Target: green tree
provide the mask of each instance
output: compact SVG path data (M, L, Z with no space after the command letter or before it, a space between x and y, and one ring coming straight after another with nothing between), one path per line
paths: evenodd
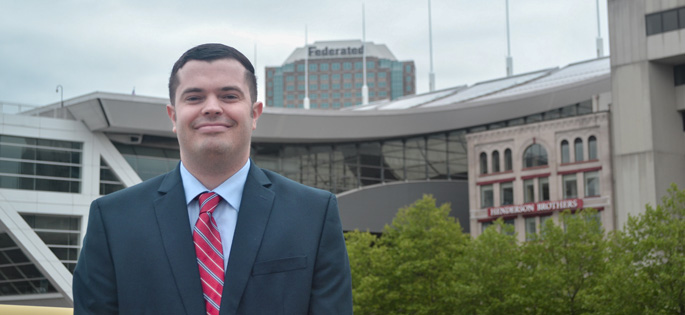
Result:
M605 271L606 262L606 241L595 210L584 210L573 215L568 211L562 212L560 225L556 225L549 219L541 229L540 235L533 240L524 244L523 249L522 267L526 272L521 280L525 287L522 294L527 300L525 312L529 314L582 314L595 311L594 288L599 282Z
M685 191L680 191L674 183L656 210L648 204L645 213L635 216L631 216L623 230L614 233L610 247L610 267L602 286L597 288L604 293L598 303L603 312L611 314L685 314Z
M520 294L523 288L521 280L525 273L520 267L521 257L521 251L513 231L513 226L504 224L500 218L482 234L470 243L463 256L455 262L453 273L457 276L455 294L458 298L457 309L457 314L521 314L525 303Z
M352 267L366 269L353 273L353 290L356 314L451 314L460 313L455 308L457 297L453 294L456 275L452 273L453 263L463 252L468 239L455 219L449 216L450 207L447 203L437 208L433 196L427 195L410 206L400 209L392 224L385 227L381 238L374 239L359 232L347 233L348 247L352 249L350 257Z

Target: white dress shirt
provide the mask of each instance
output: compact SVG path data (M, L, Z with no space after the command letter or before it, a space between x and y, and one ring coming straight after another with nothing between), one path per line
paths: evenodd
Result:
M243 192L250 165L249 158L245 165L237 172L213 190L212 191L219 195L222 199L214 211L212 216L216 221L221 238L224 258L224 267L227 268L230 252L235 230ZM199 217L200 208L198 198L199 194L210 191L186 169L181 161L180 171L186 199L190 226L190 232L193 233L194 227Z

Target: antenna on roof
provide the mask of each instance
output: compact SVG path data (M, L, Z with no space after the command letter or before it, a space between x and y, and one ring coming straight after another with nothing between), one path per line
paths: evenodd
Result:
M429 40L430 62L429 83L429 91L431 92L435 90L435 75L433 69L433 59L432 38L432 31L431 10L431 2L432 1L428 0L428 7L429 29Z
M369 100L369 96L367 83L367 79L366 68L367 68L366 61L366 50L365 46L366 42L365 35L365 6L363 2L362 7L362 24L363 34L362 46L363 54L363 84L361 93L362 95L362 104L364 105L368 104Z
M597 25L598 33L596 41L597 49L596 47L597 53L597 57L599 58L603 57L603 40L601 36L600 25L600 15L599 4L599 0L596 1L597 11Z
M509 20L509 9L508 0L504 0L506 1L506 21L507 43L507 49L506 66L506 70L507 76L511 76L513 73L513 60L511 56L510 47L510 41Z
M308 93L308 87L309 89L308 82L308 42L307 25L305 25L305 78L305 94L303 104L304 109L309 110L310 108L310 101Z

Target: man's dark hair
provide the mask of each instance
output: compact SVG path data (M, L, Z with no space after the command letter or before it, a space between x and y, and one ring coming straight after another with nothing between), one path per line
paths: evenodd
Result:
M221 44L213 43L199 45L190 49L183 54L174 64L169 80L169 95L171 104L175 106L175 94L179 84L179 80L176 73L190 60L197 60L209 62L222 59L232 59L241 63L246 69L245 79L248 84L251 99L251 103L255 102L257 98L257 85L254 67L248 59L239 51L232 47Z

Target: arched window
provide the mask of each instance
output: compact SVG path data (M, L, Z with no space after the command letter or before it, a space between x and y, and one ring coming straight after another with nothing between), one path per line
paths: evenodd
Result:
M574 142L575 154L575 161L578 162L583 161L583 146L582 141L580 138L576 138Z
M597 150L597 141L595 136L591 136L588 140L588 159L590 160L594 160L598 159Z
M498 151L494 151L492 154L492 171L493 173L500 172L500 166L499 153Z
M569 163L570 161L570 156L569 145L568 141L564 140L561 143L561 163Z
M509 171L512 170L512 164L513 166L512 159L512 154L510 149L506 149L504 153L504 169L505 171Z
M488 171L487 166L487 155L484 151L483 153L481 153L479 158L480 162L480 174L487 174Z
M548 165L548 161L547 154L546 150L539 144L532 144L525 150L523 156L524 168L534 167L539 166Z

